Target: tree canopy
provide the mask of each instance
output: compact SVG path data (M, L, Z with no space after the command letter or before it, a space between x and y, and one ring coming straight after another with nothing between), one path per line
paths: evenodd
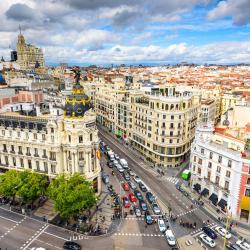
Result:
M50 185L48 189L48 193L50 197L54 202L55 206L55 210L64 218L68 218L72 217L76 215L80 212L88 209L92 207L96 202L96 197L91 182L88 182L84 177L77 173L71 175L62 174L57 176Z

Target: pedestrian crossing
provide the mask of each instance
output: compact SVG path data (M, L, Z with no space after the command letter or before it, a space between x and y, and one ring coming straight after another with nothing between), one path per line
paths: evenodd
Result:
M198 236L202 231L202 228L198 228L200 229L197 229L191 232L190 235L192 235L194 237ZM217 225L215 223L211 223L207 225L205 225L211 228L212 229L216 227Z
M145 219L143 217L129 216L123 219L128 220L133 220L142 221ZM160 217L162 217L162 215L151 215L152 217L156 219Z
M192 213L198 209L197 207L193 209L182 213L177 215L177 218L181 217L188 214Z
M164 235L162 234L144 233L116 233L113 235L118 236L125 236L140 237L164 237Z
M175 177L166 177L165 179L170 182L176 185L179 181L179 178Z

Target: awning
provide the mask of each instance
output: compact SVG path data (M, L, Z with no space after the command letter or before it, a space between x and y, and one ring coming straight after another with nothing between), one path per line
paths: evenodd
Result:
M198 192L200 192L201 188L201 185L199 183L195 183L197 184L194 184L193 189L197 191Z
M223 210L227 207L227 201L226 201L223 199L221 199L218 203L217 205L221 207L222 211Z
M204 188L201 193L201 195L206 196L209 194L209 190L206 188Z
M250 211L250 197L244 196L241 198L240 208L244 210Z
M213 194L209 197L209 201L210 199L214 205L217 205L218 200L218 196L214 193L211 193Z

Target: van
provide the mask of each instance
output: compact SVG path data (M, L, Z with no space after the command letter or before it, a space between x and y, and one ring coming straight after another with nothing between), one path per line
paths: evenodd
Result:
M128 164L126 160L124 159L120 159L120 163L121 165L124 169L128 169Z
M173 234L172 230L168 229L170 230L166 230L165 234L165 238L170 246L175 246L176 244L176 240L174 235Z

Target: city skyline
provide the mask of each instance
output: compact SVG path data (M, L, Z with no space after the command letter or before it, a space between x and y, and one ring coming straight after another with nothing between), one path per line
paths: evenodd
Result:
M23 33L28 43L35 44L44 50L46 63L51 64L62 62L99 64L106 63L165 63L178 63L184 61L192 63L214 63L221 64L250 63L249 14L250 3L246 0L234 1L230 0L224 1L201 0L183 1L169 1L157 0L153 2L147 1L67 1L47 0L42 3L35 0L8 0L0 3L0 16L3 24L0 29L1 34L0 45L0 55L9 60L9 48L15 48L19 25L21 25Z

